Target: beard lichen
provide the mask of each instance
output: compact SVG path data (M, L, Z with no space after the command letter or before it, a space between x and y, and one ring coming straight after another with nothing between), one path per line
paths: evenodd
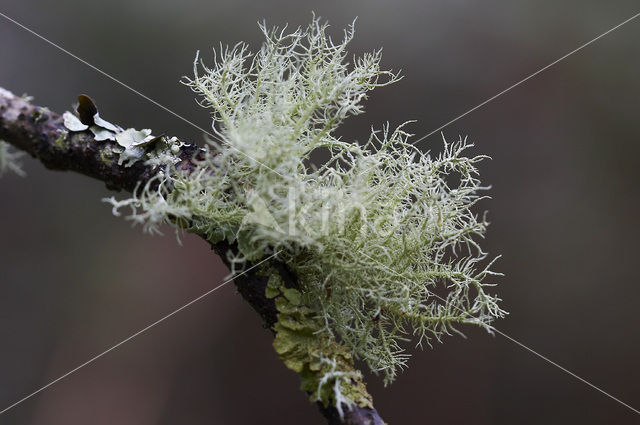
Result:
M457 330L455 325L474 324L491 332L491 321L507 314L498 306L499 298L489 292L492 263L478 243L488 224L484 216L471 211L486 189L478 179L477 163L487 157L465 155L471 145L464 138L449 144L436 156L411 146L405 124L392 131L388 125L372 133L364 145L341 140L334 132L346 117L364 112L362 104L372 89L400 80L396 73L380 70L380 50L347 61L346 47L353 36L353 25L339 43L327 35L327 25L314 18L309 27L291 32L260 26L267 40L254 56L243 43L215 52L211 68L195 57L194 76L183 81L200 96L200 105L213 111L213 129L220 142L210 141L193 170L186 174L167 163L164 171L138 190L131 199L111 200L115 212L124 207L132 208L131 219L153 232L163 223L179 224L215 243L224 239L238 245L239 253L231 260L233 273L250 263L274 252L297 276L296 303L286 296L280 298L296 305L295 313L280 304L281 321L277 323L276 349L288 366L302 374L322 370L326 379L315 377L304 387L325 403L330 385L341 387L352 371L341 369L350 355L365 362L374 373L381 373L388 384L407 363L408 355L400 344L409 340L421 346ZM306 332L313 327L317 342L299 339L300 329L293 329L292 313ZM324 163L311 165L311 155L321 150L330 155ZM324 344L346 347L347 351L325 356Z

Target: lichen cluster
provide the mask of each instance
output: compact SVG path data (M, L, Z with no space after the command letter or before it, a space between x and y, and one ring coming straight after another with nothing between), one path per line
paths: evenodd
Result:
M286 288L277 271L267 270L270 276L266 291L266 297L274 298L278 314L277 321L273 328L275 335L273 347L287 367L299 374L301 381L301 389L309 393L311 402L320 402L325 406L333 403L342 417L344 407L349 408L355 404L364 407L373 408L372 400L366 389L361 372L354 368L353 357L346 347L336 342L330 333L326 332L323 323L312 309L302 304L302 293L294 288Z
M341 344L390 383L409 358L400 342L427 343L455 330L455 325L472 324L491 330L491 321L505 314L485 279L495 274L477 241L484 235L488 221L471 210L487 187L480 186L476 166L485 156L465 156L470 145L464 139L448 144L436 156L411 146L405 124L392 131L388 125L372 133L366 144L344 141L334 133L344 118L363 112L362 102L371 90L399 80L398 74L380 69L380 50L347 61L346 47L353 36L353 26L338 43L327 34L328 27L315 18L308 27L287 33L284 29L263 30L267 42L253 55L244 43L218 51L211 66L195 57L194 76L183 81L199 95L201 105L212 110L213 128L218 140L211 140L195 170L185 174L167 164L164 171L126 200L110 200L116 213L123 207L132 207L131 219L156 232L162 223L172 223L213 241L237 242L240 254L232 259L233 273L268 254L281 251L277 256L297 275L304 316L321 325L322 334ZM329 156L319 163L311 158L315 153Z
M174 137L153 136L151 129L140 129L130 128L124 129L101 118L97 107L91 98L85 95L78 96L79 103L75 114L69 111L64 112L63 119L65 128L72 132L79 132L90 131L93 135L93 140L98 141L110 140L116 142L114 145L109 145L99 153L104 164L110 163L117 156L118 165L129 167L139 161L144 161L153 166L161 166L172 165L180 160L176 155L184 144ZM56 140L57 147L64 148L64 137Z

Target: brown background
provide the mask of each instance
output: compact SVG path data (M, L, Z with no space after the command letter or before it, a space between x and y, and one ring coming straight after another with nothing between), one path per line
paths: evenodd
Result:
M640 290L638 272L640 131L638 125L640 93L640 18L447 128L444 135L452 139L465 134L494 159L482 165L483 182L493 185L492 200L484 204L492 222L485 245L492 254L504 254L496 267L507 275L497 288L511 316L497 323L499 329L636 407L640 407L638 314ZM342 133L347 138L365 140L370 126L416 119L411 128L420 137L639 11L636 1L371 1L313 2L295 1L115 1L107 2L3 0L0 10L203 127L210 125L206 112L198 109L190 92L176 81L190 70L195 51L244 39L257 48L261 39L255 21L266 19L269 24L306 25L313 9L332 23L336 34L358 15L354 54L384 46L385 67L403 70L406 78L394 87L379 89L367 103L368 114L349 120ZM202 241L187 235L181 248L168 229L166 237L152 237L114 216L100 198L112 195L98 182L72 174L48 172L33 160L26 160L27 179L7 175L0 183L0 409L223 281L227 272ZM277 360L259 320L230 285L0 417L1 424L323 424L322 419L297 389L297 378ZM375 376L368 379L380 413L390 424L637 424L639 416L502 337L467 328L467 340L453 336L433 349L415 353L408 370L386 389ZM35 96L37 102L58 111L68 109L78 93L89 93L98 103L104 117L125 126L145 127L202 142L198 131L0 17L0 87ZM440 150L439 135L419 143L423 149Z

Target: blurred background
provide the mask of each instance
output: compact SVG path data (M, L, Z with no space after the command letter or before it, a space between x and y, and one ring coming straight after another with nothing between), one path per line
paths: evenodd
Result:
M640 306L639 257L640 110L640 18L444 129L447 139L468 135L480 152L494 158L481 166L482 181L492 185L491 200L482 204L492 222L484 246L490 253L504 255L495 268L505 273L496 289L510 315L495 327L638 409L640 401L638 310ZM638 12L637 1L472 1L364 0L312 2L275 0L171 1L116 0L109 2L3 0L0 11L206 129L209 125L208 112L198 108L190 91L177 81L190 72L196 51L245 39L257 50L262 39L255 22L265 19L268 25L306 25L313 10L332 24L336 37L357 16L356 37L350 49L355 54L383 47L385 68L401 69L406 78L394 86L376 90L367 103L367 114L350 119L342 128L344 138L365 140L371 127L417 120L410 128L419 138ZM75 174L46 171L36 160L26 159L27 179L9 175L0 180L0 404L1 409L220 283L228 272L203 241L186 235L180 247L169 228L164 237L147 235L112 213L100 198L113 195L99 182ZM298 389L298 378L278 360L260 320L230 284L1 416L1 424L324 424L324 420ZM367 377L378 410L389 424L638 424L638 415L506 339L468 327L466 340L457 335L413 356L408 370L386 389L376 376ZM35 96L35 103L61 112L70 108L79 92L93 96L105 118L124 126L147 127L202 143L202 133L0 17L0 87ZM437 134L419 143L424 150L441 150L441 137Z

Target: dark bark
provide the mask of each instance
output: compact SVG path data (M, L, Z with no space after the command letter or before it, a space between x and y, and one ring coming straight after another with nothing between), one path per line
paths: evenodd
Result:
M0 88L0 138L41 161L48 169L74 171L103 181L109 189L133 192L138 184L146 182L160 170L137 161L130 167L118 165L117 156L114 152L116 145L113 141L96 141L90 131L70 132L65 128L61 115L53 112L47 108L34 105L28 99L16 96L4 89ZM267 328L271 329L278 318L274 300L266 298L265 289L268 278L251 271L234 279L234 283L242 296L263 319ZM351 410L346 409L342 420L334 406L326 408L319 404L320 409L330 425L380 425L384 423L375 409L355 407ZM191 169L192 159L201 153L196 145L187 145L182 147L178 155L183 159L177 166L183 169ZM298 287L295 277L283 263L273 262L272 266L279 271L287 287ZM235 247L223 242L212 247L228 265L226 253L230 250L235 252Z
M326 408L318 402L318 406L322 413L328 421L328 425L383 425L385 424L375 409L361 408L356 408L350 411L344 411L344 418L341 419L337 410L334 407Z

